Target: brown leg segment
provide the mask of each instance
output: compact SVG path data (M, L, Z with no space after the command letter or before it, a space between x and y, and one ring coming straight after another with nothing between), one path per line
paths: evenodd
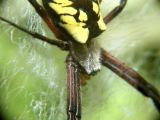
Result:
M103 21L104 19L105 24L107 24L111 21L120 13L121 13L121 12L125 6L127 2L127 0L120 0L120 5L116 7L105 17L104 17Z
M52 20L45 9L41 6L39 4L36 0L28 0L30 4L34 7L36 11L41 17L52 31L54 33L57 35L59 34L59 32L56 28Z
M36 0L29 0L27 1L31 3L30 4L34 7L36 11L41 17L45 22L53 33L54 33L56 37L62 40L69 40L67 38L69 37L63 32L59 29L55 23L54 19L51 17L50 16L46 10L40 5L39 4ZM44 1L46 0L42 0L42 2Z
M62 41L58 40L60 41L53 39L47 38L47 37L35 32L27 30L26 28L21 27L14 23L2 17L0 17L0 20L7 23L20 30L32 36L33 37L45 42L49 43L50 44L55 45L63 50L68 50L68 44L66 42Z
M81 91L80 86L81 88L80 84L80 80L79 73L77 65L74 73L75 74L76 88L76 120L80 120L81 118Z
M144 95L147 97L150 97L153 101L159 112L160 112L160 94L157 89L145 80L135 71L123 63L118 60L118 59L114 57L109 53L104 50L102 50L102 64L111 70L115 73L122 78L131 85Z
M67 117L68 117L67 120L80 120L81 118L81 103L80 88L80 82L78 70L78 66L76 64L73 60L71 56L68 56L66 61L67 63L67 88L68 86L67 91Z

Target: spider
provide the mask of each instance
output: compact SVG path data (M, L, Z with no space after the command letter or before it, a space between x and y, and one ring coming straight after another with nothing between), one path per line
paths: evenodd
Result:
M42 6L35 0L27 0L35 9L37 13L38 13L58 39L58 40L51 39L39 34L35 32L32 32L0 16L0 20L5 22L21 30L22 31L27 33L32 36L48 43L56 46L63 50L68 51L68 55L66 59L67 79L67 120L81 120L81 98L80 89L81 84L85 83L86 79L90 76L94 75L100 70L102 65L108 68L122 78L146 97L150 97L153 101L158 111L160 112L160 94L155 87L149 83L135 71L120 61L98 45L94 39L92 39L96 37L106 30L106 25L116 17L122 11L126 4L128 0L120 0L120 4L116 7L107 15L103 18L101 14L100 7L101 0L76 0L78 1L72 0L42 0L43 6Z

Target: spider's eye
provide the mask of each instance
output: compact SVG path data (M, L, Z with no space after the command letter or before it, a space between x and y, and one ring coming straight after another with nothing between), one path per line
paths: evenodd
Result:
M82 43L86 43L87 40L97 36L103 31L106 29L105 22L104 24L102 16L100 12L99 2L94 0L91 1L91 0L86 1L82 0L76 1L76 2L72 0L49 0L44 2L46 2L47 3L43 3L50 9L49 11L50 15L55 16L52 18L54 18L53 20L56 24L57 28L58 27L71 36L76 41Z

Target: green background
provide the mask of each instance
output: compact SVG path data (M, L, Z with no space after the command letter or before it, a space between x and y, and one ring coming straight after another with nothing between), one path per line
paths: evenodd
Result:
M57 48L46 43L39 41L16 29L0 21L0 112L6 120L66 120L66 81L65 58L68 52L64 52ZM108 29L101 35L97 39L103 48L107 50L124 62L133 68L138 72L146 79L160 90L160 12L160 2L157 0L128 0L128 4L122 13L107 26ZM137 91L109 70L103 67L101 71L87 82L87 85L82 87L82 120L159 120L160 117L155 107L150 99L143 96ZM0 15L30 30L35 31L50 37L54 37L40 18L35 12L31 5L25 0L0 0ZM102 11L105 16L118 2L118 0L113 1L111 0L104 0L102 3Z

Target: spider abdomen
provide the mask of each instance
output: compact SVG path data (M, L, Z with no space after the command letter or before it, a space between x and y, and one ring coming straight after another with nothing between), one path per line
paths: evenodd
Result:
M72 40L73 40L80 43L86 43L88 40L98 36L101 33L106 29L106 26L104 22L100 11L99 2L98 0L43 0L43 4L46 9L51 17L51 19L52 17L57 28L58 29L59 29L63 32L68 36L72 38Z

